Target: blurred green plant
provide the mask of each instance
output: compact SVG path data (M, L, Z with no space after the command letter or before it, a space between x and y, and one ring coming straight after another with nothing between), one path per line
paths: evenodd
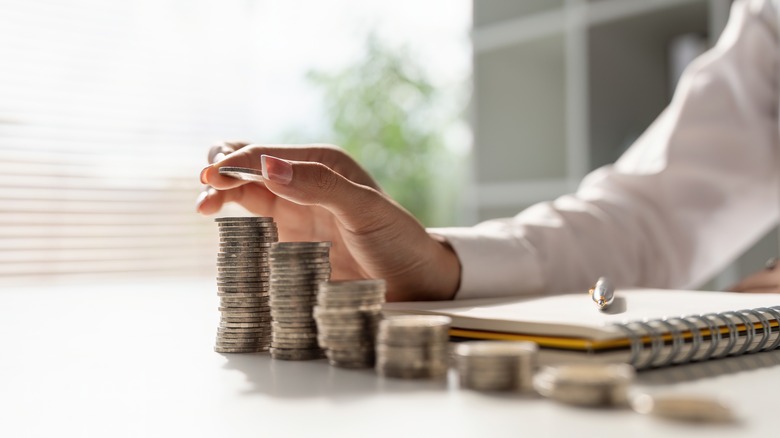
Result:
M455 219L462 165L457 157L445 147L444 129L461 116L462 109L452 110L453 96L434 86L407 47L391 48L373 34L366 39L365 53L358 61L338 72L310 71L307 77L315 87L322 91L325 104L325 116L329 125L329 141L342 147L373 175L384 190L427 226L451 225Z

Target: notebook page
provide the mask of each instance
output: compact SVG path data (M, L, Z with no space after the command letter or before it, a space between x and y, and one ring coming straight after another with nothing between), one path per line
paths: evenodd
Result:
M453 317L453 327L467 329L566 337L587 338L595 340L617 339L625 336L623 332L610 328L611 324L642 320L739 310L780 305L780 294L753 294L722 292L646 289L630 289L616 291L616 301L610 312L602 312L597 309L587 292L572 294L522 297L507 299L488 299L427 302L406 302L385 304L385 314L410 313L429 313L446 315Z

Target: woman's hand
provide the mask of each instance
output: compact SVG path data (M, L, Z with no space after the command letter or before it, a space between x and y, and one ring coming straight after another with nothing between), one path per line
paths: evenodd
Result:
M431 237L415 218L381 191L372 178L350 157L338 148L326 145L282 146L252 145L226 142L213 147L209 154L210 165L201 172L201 182L212 186L199 197L197 211L203 214L217 213L226 202L237 202L256 215L275 217L281 241L332 241L331 258L333 279L384 278L387 282L388 300L432 300L453 298L460 280L460 266L456 255L448 245ZM223 166L247 167L262 170L264 183L247 182L220 175L218 169Z
M780 267L778 267L778 260L774 258L767 262L763 270L754 273L743 279L738 283L730 288L731 291L738 292L763 293L780 293Z

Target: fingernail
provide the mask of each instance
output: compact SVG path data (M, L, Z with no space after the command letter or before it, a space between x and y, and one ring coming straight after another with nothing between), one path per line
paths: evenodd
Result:
M207 170L211 167L210 165L203 168L200 173L200 182L203 184L208 184L207 179L206 181L206 176Z
M291 182L293 175L293 171L292 164L287 161L267 155L262 155L261 160L262 174L264 179L281 184L288 184Z
M200 208L201 206L208 196L209 192L210 191L206 190L202 192L201 192L196 201L195 207L196 211L196 212L200 212Z
M215 154L213 162L216 163L217 163L225 159L226 155L225 154L220 152L220 153Z

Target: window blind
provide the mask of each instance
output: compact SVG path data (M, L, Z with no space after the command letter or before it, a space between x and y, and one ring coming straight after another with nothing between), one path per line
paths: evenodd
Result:
M209 145L219 139L252 136L252 126L246 112L253 87L250 68L240 68L243 54L254 48L244 29L251 25L251 0L192 1L0 0L0 283L60 281L111 276L186 275L213 273L217 238L212 221L194 213L194 202L201 188L197 179Z

